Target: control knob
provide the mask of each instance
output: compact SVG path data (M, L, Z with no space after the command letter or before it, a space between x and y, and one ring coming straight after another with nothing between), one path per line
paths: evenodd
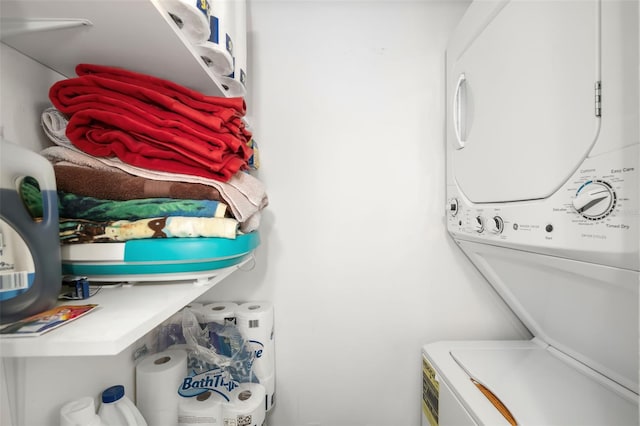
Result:
M477 233L483 233L485 229L485 222L483 217L479 215L475 217L474 224L474 228Z
M490 232L494 234L500 234L503 232L504 228L504 223L503 219L499 216L495 216L490 219L486 221L485 226L486 229Z
M579 188L572 203L575 211L588 220L599 220L609 215L614 208L616 203L616 195L610 184L604 181L598 180L588 181Z

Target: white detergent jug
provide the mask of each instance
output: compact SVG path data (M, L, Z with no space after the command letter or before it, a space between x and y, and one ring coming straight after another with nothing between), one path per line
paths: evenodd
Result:
M99 416L103 426L147 426L145 419L132 401L125 395L124 386L120 385L115 385L103 391L102 396L102 403L98 411Z
M95 403L93 397L84 397L69 402L60 409L60 426L102 426L101 421L95 410Z

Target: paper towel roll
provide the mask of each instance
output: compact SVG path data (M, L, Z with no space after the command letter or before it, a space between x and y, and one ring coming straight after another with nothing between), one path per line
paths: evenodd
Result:
M264 407L265 389L261 384L253 383L240 383L238 387L233 390L230 395L230 401L224 404L222 411L224 424L239 424L255 426L262 426L266 416Z
M171 17L181 31L189 40L193 44L201 43L207 41L210 35L209 19L210 13L210 8L208 0L161 0L160 5Z
M178 408L178 424L181 426L219 426L223 425L222 410L222 399L218 397L211 391L207 391L194 397L179 397Z
M179 396L177 391L187 373L187 351L178 349L168 349L164 351L150 355L141 360L136 367L136 402L137 406L149 425L160 426L175 426L178 421L178 406Z
M239 306L235 303L231 302L217 302L206 304L199 310L204 323L215 322L221 324L236 324L236 312Z
M274 328L274 312L273 305L268 302L248 302L240 305L236 312L236 324L241 333L254 352L255 356L252 369L255 375L260 379L265 379L275 373L275 351Z

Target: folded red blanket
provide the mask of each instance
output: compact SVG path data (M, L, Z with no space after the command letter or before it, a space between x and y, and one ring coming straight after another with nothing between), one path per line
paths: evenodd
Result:
M248 167L246 162L252 157L252 150L248 143L252 136L241 119L246 110L244 99L207 96L188 88L167 80L118 68L80 63L75 69L79 77L56 82L50 89L49 97L55 107L70 117L65 133L73 144L85 153L100 157L116 156L125 163L153 170L194 175L225 181L240 170Z
M234 174L246 166L245 160L227 151L211 151L207 153L205 148L201 150L202 157L196 153L199 148L198 143L193 141L141 123L121 114L98 110L84 110L72 115L67 125L66 133L72 143L85 153L99 157L107 157L116 156L125 163L153 170L194 175L223 181L227 181Z
M144 87L171 97L195 109L213 112L217 111L219 107L233 109L240 116L244 116L246 112L246 105L243 98L229 98L203 95L203 94L173 82L156 77L127 70L120 68L91 64L80 64L76 66L76 75L81 76L96 75L118 81L131 83L141 87Z
M161 108L156 105L144 102L121 93L92 85L84 79L77 78L62 81L55 84L50 90L52 103L61 111L70 116L77 112L89 110L101 110L115 112L146 125L153 126L183 137L190 138L202 145L206 145L208 149L228 150L246 160L251 157L251 150L244 135L230 132L226 127L222 127L217 131L200 123L195 122L184 116ZM111 124L117 127L117 122Z
M234 109L213 107L214 111L195 109L172 98L160 92L140 86L97 76L89 76L58 81L50 88L49 97L55 107L66 114L72 113L73 105L77 103L76 98L86 93L110 93L114 96L124 96L132 101L136 100L149 105L161 111L172 113L218 132L225 131L241 134L244 126L240 117Z

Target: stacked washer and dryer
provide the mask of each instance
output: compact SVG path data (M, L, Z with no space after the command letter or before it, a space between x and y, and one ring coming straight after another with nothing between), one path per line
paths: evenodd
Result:
M447 46L447 227L452 238L531 333L530 339L519 341L441 341L424 345L422 425L638 425L639 331L638 323L640 219L639 206L639 89L638 0L526 1L473 1Z

